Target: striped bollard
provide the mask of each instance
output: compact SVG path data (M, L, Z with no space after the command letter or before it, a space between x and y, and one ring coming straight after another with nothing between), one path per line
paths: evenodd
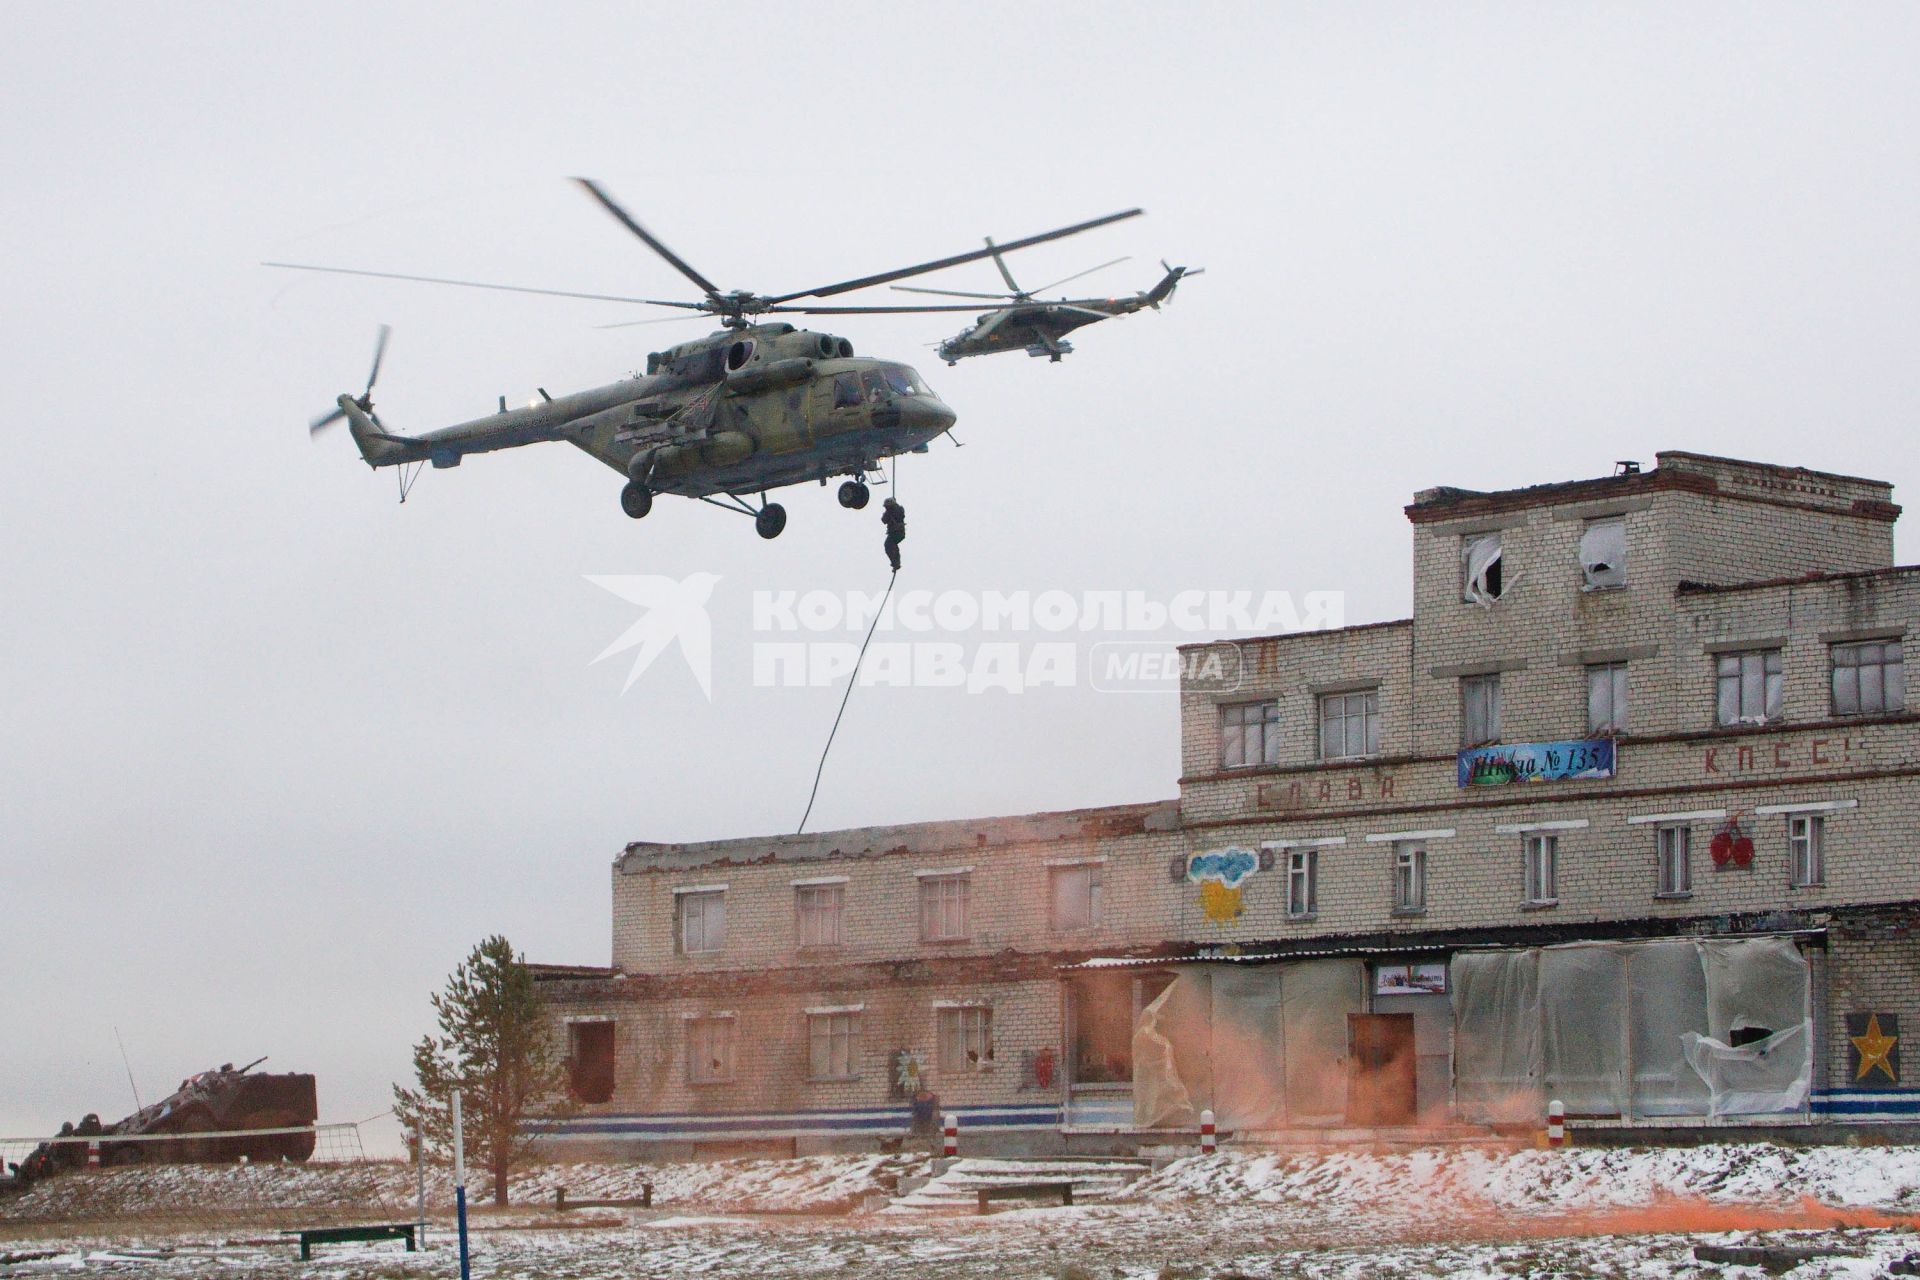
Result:
M943 1152L945 1157L951 1159L957 1157L958 1133L958 1120L956 1114L949 1112L944 1115L943 1122Z
M96 1141L89 1141L87 1145L86 1158L86 1167L90 1169L98 1169L101 1163L100 1152L100 1144Z
M1565 1107L1562 1101L1556 1099L1548 1102L1547 1113L1546 1140L1549 1147L1558 1148L1565 1144Z
M1209 1155L1214 1154L1217 1149L1216 1113L1209 1109L1201 1111L1200 1120L1200 1142L1202 1154Z

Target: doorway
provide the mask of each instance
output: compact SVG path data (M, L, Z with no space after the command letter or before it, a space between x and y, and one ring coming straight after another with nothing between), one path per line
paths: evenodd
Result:
M1413 1125L1417 1117L1417 1065L1414 1014L1406 1013L1348 1014L1349 1072L1345 1122L1350 1125L1372 1127Z

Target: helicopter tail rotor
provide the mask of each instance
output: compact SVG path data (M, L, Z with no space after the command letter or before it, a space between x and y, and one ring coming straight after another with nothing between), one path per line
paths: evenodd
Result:
M379 328L375 351L365 389L358 397L342 396L334 409L311 420L309 426L310 436L317 438L319 434L348 416L347 404L351 403L366 415L374 430L379 431L379 420L373 414L371 392L377 381L391 332L391 326L383 323Z

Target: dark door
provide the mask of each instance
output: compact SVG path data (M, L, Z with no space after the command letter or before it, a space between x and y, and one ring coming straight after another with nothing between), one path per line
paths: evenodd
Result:
M1346 1116L1347 1124L1359 1126L1412 1125L1417 1115L1417 1089L1414 1018L1412 1014L1348 1014L1350 1048Z

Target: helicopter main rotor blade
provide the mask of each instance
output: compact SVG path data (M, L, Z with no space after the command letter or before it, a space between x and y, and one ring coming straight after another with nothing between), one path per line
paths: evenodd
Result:
M594 325L595 329L612 329L669 323L679 323L695 320L706 319L706 313L696 315L682 314Z
M710 297L717 300L722 292L715 285L651 234L618 204L592 179L575 176L574 181L582 187L631 232Z
M921 287L892 285L888 287L896 291L943 296L998 300L1016 298L1017 294L971 292Z
M990 251L995 265L1009 289L1016 296L1023 292L1012 276L1001 254L1000 248L994 245L991 237L985 237L984 242Z
M826 286L775 296L765 301L776 304L806 297L825 297L930 272L1057 239L1140 215L1144 210L1135 208L996 246L991 246L941 259Z
M265 267L350 275L559 297L704 310L708 305L704 302L674 301L558 290L396 273L282 262L262 262Z
M995 309L995 303L985 306L975 304L971 305L841 306L800 306L776 305L765 308L767 312L826 315L935 313L940 312L965 312L974 313ZM999 307L1026 305L1020 304L997 303Z
M1037 288L1034 293L1041 293L1111 266L1130 260L1130 255L1120 257L1063 278Z

